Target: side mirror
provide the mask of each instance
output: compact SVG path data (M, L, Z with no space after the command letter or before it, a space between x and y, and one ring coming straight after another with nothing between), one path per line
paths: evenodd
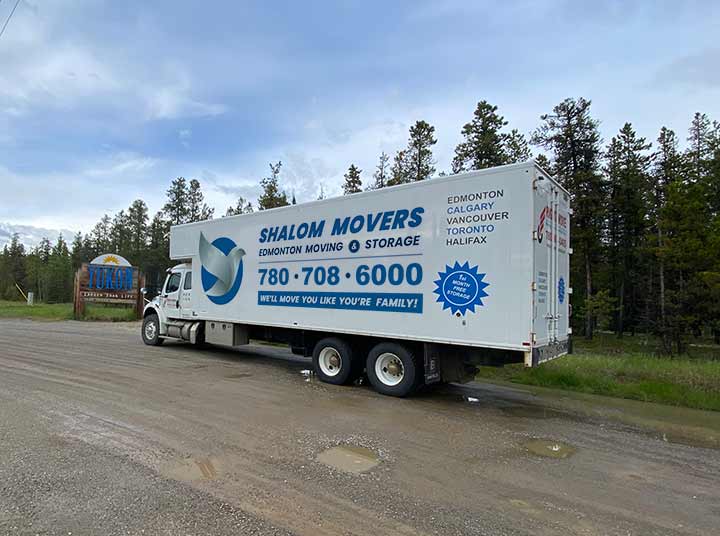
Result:
M147 293L147 288L143 287L140 290L141 294L146 295Z

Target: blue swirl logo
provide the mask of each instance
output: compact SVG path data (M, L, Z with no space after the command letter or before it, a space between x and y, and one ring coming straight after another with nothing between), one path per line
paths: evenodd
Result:
M485 290L490 284L483 280L486 274L478 272L478 266L470 266L468 261L461 265L457 260L453 266L446 265L445 271L438 273L439 278L435 282L436 288L433 292L438 295L436 302L442 303L444 309L450 309L451 313L465 315L467 311L475 313L475 306L484 306L483 298L490 296Z
M565 297L565 281L563 277L560 277L558 283L558 300L560 304L563 304Z
M201 231L199 242L199 255L201 263L201 280L203 289L209 300L216 304L221 305L229 303L237 294L241 285L243 273L243 258L245 251L237 246L235 242L227 237L219 237L210 244Z

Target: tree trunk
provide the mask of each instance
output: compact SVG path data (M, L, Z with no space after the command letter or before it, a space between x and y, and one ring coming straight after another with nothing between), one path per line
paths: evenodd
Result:
M621 278L619 293L618 313L617 320L616 333L618 338L622 338L624 330L624 310L625 302L624 298L625 294L625 270Z
M659 298L660 302L660 331L663 349L667 353L672 353L671 342L668 336L666 318L665 295L665 272L664 259L661 255L659 266L659 280L660 294ZM661 250L663 244L662 229L658 226L658 245Z
M585 259L586 285L586 301L592 297L592 278L589 251L586 250L584 255ZM594 320L591 314L586 312L586 317L585 336L590 341L593 337Z

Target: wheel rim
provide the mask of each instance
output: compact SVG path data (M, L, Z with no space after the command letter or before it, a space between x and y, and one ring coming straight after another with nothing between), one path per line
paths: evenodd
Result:
M388 386L395 386L403 381L405 372L403 364L400 358L395 353L382 353L377 359L375 363L375 373L377 378L384 384Z
M339 352L334 347L325 347L320 352L318 361L320 369L326 376L331 377L337 376L340 372L342 367L342 358Z
M155 338L157 331L157 327L155 321L150 321L146 323L145 328L145 335L148 340L151 340Z

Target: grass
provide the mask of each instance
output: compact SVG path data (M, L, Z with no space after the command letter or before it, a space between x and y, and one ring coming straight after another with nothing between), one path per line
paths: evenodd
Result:
M25 318L41 320L69 320L73 318L73 303L68 303L53 304L39 303L29 307L25 302L5 301L0 300L0 318ZM83 320L96 321L130 321L135 320L134 309L102 304L87 304Z
M691 356L667 357L656 354L656 341L646 337L626 337L620 340L609 334L601 334L593 341L575 340L575 353L530 369L517 364L501 368L481 367L477 378L495 380L638 400L699 409L720 411L720 346L709 344L699 344L691 347Z

